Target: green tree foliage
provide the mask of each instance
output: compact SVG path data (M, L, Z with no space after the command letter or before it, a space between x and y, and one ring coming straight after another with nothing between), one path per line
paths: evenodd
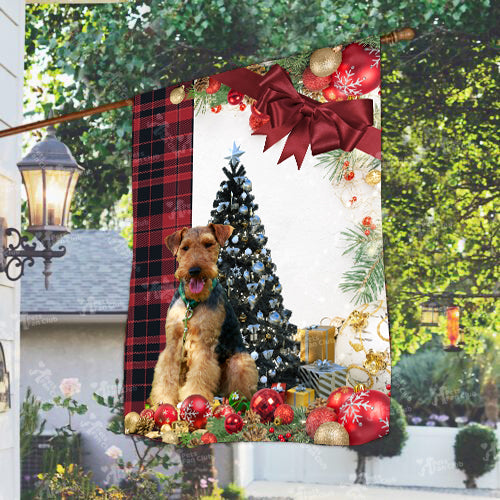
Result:
M495 123L495 115L498 111L497 93L498 79L495 49L487 34L480 37L435 28L430 36L421 36L405 50L388 49L384 52L382 68L386 68L383 84L382 114L384 118L383 219L385 262L391 324L393 357L397 361L403 351L413 352L431 337L419 329L419 305L429 294L438 293L442 305L454 303L460 307L461 322L466 334L466 353L477 355L484 351L484 338L494 333L498 315L495 311L495 298L498 294L498 283L495 274L498 258L498 218L494 207L498 197L498 133ZM445 334L445 322L438 330Z
M476 488L475 479L492 470L495 466L498 455L498 442L494 430L485 426L478 424L470 424L459 431L456 437L454 447L456 467L466 473L466 479L464 482L467 488Z

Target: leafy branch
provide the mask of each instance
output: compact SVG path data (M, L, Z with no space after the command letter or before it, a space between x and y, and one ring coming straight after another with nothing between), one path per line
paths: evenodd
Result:
M354 266L342 275L343 281L338 287L345 293L354 293L353 300L354 304L367 303L377 300L384 287L385 282L384 271L382 239L381 229L375 228L365 235L366 227L359 223L354 229L349 229L341 233L347 242L347 246L342 255L353 254Z

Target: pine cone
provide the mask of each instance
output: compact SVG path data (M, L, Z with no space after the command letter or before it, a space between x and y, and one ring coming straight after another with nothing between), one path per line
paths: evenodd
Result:
M209 84L209 77L204 77L197 79L194 84L194 89L198 92L202 92L206 90L208 88Z
M261 421L260 417L257 413L250 409L245 413L243 420L245 424L245 425L252 424L257 424L261 423Z
M327 403L327 399L323 398L316 398L313 402L309 404L306 410L306 416L307 416L315 409L319 407L325 407Z
M246 430L242 433L243 438L247 441L259 442L266 441L270 441L268 437L268 432L267 428L263 427L253 424L246 426Z
M265 66L258 64L251 64L253 65L247 66L247 69L261 75L263 75L267 73L267 69Z
M189 443L189 447L195 447L204 444L201 440L202 439L197 438L193 438Z
M154 429L155 423L154 419L150 419L145 417L140 417L137 424L136 429L136 434L142 435L146 435L146 434Z

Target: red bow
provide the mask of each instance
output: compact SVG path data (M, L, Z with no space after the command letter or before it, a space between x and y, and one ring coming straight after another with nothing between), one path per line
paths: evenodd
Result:
M264 77L260 83L261 92L256 106L259 111L270 116L270 121L259 128L253 135L267 135L264 152L284 137L289 134L278 163L294 155L299 169L310 144L313 156L322 153L340 148L346 151L352 151L365 133L367 128L373 124L373 105L371 99L322 103L316 101L297 92L286 72L278 65L274 65Z

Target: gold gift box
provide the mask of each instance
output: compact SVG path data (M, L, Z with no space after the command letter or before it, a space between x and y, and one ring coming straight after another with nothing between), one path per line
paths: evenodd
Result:
M326 325L319 325L303 329L299 329L297 332L297 340L300 341L300 360L306 363L312 363L317 360L328 360L334 363L335 359L335 340L337 332L337 327Z
M292 406L303 406L307 407L315 398L315 393L314 389L298 386L290 389L286 392L286 403Z

